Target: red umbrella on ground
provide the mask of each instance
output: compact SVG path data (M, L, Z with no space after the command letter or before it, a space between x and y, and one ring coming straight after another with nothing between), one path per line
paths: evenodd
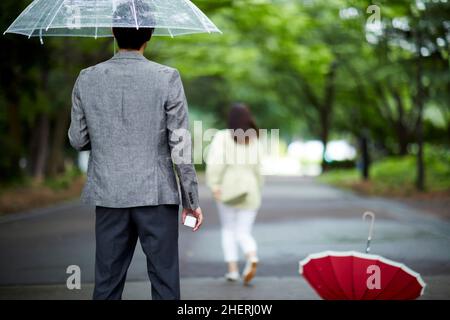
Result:
M419 274L402 264L377 255L369 254L374 221L374 213L366 212L363 217L371 216L372 220L367 244L366 253L351 251L343 252L327 251L310 255L299 263L300 273L323 299L332 300L405 300L415 299L422 295L426 285Z

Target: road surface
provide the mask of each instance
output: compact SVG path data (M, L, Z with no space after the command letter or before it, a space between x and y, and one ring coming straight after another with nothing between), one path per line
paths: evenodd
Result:
M186 227L180 225L180 262L182 298L187 299L318 299L317 295L298 274L298 261L310 253L326 250L364 250L369 225L361 220L363 211L370 210L376 213L376 220L372 252L404 263L421 274L427 284L424 299L450 299L450 223L392 200L362 196L321 184L312 179L296 177L268 177L264 188L263 203L253 232L258 242L261 264L252 287L244 287L238 283L227 283L222 279L225 272L220 243L220 228L215 205L207 188L202 183L200 190L202 207L206 217L203 228L196 234ZM74 201L52 207L0 217L0 299L91 299L94 270L94 209ZM147 299L151 296L147 278L145 258L138 244L128 275L123 299ZM70 265L77 265L81 268L82 290L68 290L65 285L67 277L66 268Z

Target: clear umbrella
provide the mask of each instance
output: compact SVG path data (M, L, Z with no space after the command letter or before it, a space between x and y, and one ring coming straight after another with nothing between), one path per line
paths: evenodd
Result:
M30 37L40 37L41 41L43 36L69 36L100 37L112 37L111 27L155 28L154 35L159 36L173 36L197 33L212 33L221 32L208 17L189 0L34 0L17 18L5 32L20 34Z

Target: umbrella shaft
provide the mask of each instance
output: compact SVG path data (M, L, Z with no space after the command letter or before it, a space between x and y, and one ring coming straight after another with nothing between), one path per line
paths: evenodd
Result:
M366 249L366 253L369 253L370 251L370 245L371 239L368 239L367 242Z

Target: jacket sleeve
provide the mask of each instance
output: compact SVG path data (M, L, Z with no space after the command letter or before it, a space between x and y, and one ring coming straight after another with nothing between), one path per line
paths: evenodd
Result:
M209 188L213 191L219 190L221 186L222 182L223 175L226 167L224 154L225 154L223 137L220 131L214 137L210 144L207 157L206 176L206 182Z
M168 136L169 145L176 173L179 179L182 204L184 208L196 210L199 206L198 185L196 172L192 160L192 148L191 137L189 132L188 107L182 82L178 71L174 70L170 78L168 85L168 97L165 105L166 121L166 125Z
M73 89L72 96L71 123L68 132L68 136L71 146L80 151L90 150L90 142L87 124L83 108L79 85L80 79L80 75L76 81Z

